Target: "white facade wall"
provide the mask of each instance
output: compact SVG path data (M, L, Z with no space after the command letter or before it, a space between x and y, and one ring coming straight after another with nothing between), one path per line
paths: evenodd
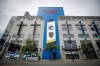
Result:
M99 40L100 42L100 38L94 38L92 34L93 34L97 33L95 31L91 31L89 27L90 24L91 26L91 21L92 23L94 19L83 19L85 20L78 19L73 19L72 17L68 17L72 19L67 19L67 16L62 16L64 17L59 17L58 24L59 34L59 38L60 42L59 40L60 43L61 59L66 59L66 58L65 54L70 53L70 52L62 50L62 46L64 49L65 45L64 47L64 41L68 41L68 40L67 36L65 39L63 36L63 34L67 34L67 31L62 31L62 24L66 24L66 22L67 20L67 23L73 25L71 26L73 29L74 30L69 32L72 34L74 34L74 38L71 38L71 40L75 41L78 49L80 45L81 48L81 44L80 42L81 40L85 40L84 38L80 38L79 39L78 34L82 34L82 31L79 31L77 30L75 25L80 23L78 22L81 20L82 24L84 24L87 30L87 31L84 32L87 34L89 34L89 38L86 39L91 41L95 51L98 58L100 59L100 57L98 53L97 54L97 50L99 50L99 48L98 48L95 40ZM19 41L22 41L21 45L23 46L25 45L24 42L28 37L29 39L28 34L33 34L34 28L35 27L30 25L35 23L35 21L41 26L37 26L36 30L36 34L39 34L39 37L38 38L34 38L34 40L39 42L38 45L38 52L39 56L43 57L42 56L43 46L44 30L44 24L43 17L33 16L29 17L33 19L28 20L26 19L22 20L24 21L22 22L28 26L23 26L21 34L24 34L24 37L23 38L19 38ZM10 41L10 42L12 41L16 41L16 38L13 38L13 35L18 33L19 25L18 27L19 23L20 25L21 19L20 20L16 19L14 22L14 23L9 34L11 36ZM80 51L76 52L79 53L80 60L81 59L82 59L85 57L81 55L83 54L81 49ZM99 20L95 20L95 22L98 26L100 29L100 20L98 21ZM24 17L26 16L22 16L20 17ZM35 19L38 18L37 20ZM41 48L41 52L40 50ZM100 54L100 51L99 52Z
M42 17L32 16L30 17L34 19L30 20L26 20L24 19L23 21L24 25L28 25L27 26L23 26L21 33L22 34L24 34L24 37L17 39L20 41L21 41L23 42L19 45L23 46L26 44L24 43L26 39L30 38L33 39L33 36L29 37L28 35L30 34L33 35L34 27L35 26L30 26L35 23L35 20L37 24L41 26L37 26L36 29L36 34L39 34L39 37L35 37L34 40L34 41L38 41L38 51L41 56L42 54L42 52L40 52L40 47L42 51L43 49L42 50L43 46L43 42L44 30L44 22ZM18 25L21 23L21 18L20 20L16 19L14 22L14 23L9 34L11 36L10 40L10 44L13 40L14 41L16 42L16 38L14 37L13 36L13 35L18 33L19 27ZM36 19L37 17L37 21ZM24 17L24 16L23 15L23 17Z
M63 36L63 34L67 34L67 30L65 31L62 30L62 27L65 27L61 25L63 24L67 24L66 23L67 20L67 23L73 25L71 26L73 29L73 31L70 31L70 34L74 34L74 38L71 38L72 41L76 41L77 48L79 48L79 45L81 48L81 44L80 41L85 40L84 38L80 38L79 39L78 34L82 34L82 31L79 31L77 30L75 25L76 25L77 23L78 25L81 20L82 24L84 24L87 30L87 31L84 32L87 34L89 34L89 38L86 39L89 40L90 40L93 46L95 51L98 58L100 59L100 50L98 55L97 50L99 50L98 46L97 45L95 40L99 40L100 42L100 38L95 38L94 39L93 34L96 34L96 31L91 31L89 27L89 24L90 26L92 22L95 21L95 22L98 26L100 29L100 19L99 21L92 19L85 19L87 20L83 19L85 20L77 19L76 17L76 19L72 17L71 16L69 20L67 16L61 16L63 17L59 17L58 25L59 31L60 47L61 47L60 49L61 53L61 57L62 59L66 59L66 55L64 54L72 53L70 51L66 51L62 50L62 46L64 48L65 48L64 41L68 41L68 40L67 36L65 39ZM83 54L82 50L81 50L77 52L81 54L79 54L80 59L82 59L86 58ZM66 27L67 29L67 26Z

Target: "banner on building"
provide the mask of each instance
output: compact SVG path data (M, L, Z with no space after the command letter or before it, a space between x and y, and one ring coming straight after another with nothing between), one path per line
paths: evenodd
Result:
M55 21L51 21L53 22L48 22L47 25L47 43L51 43L56 41L56 37L55 33L56 35L55 30Z

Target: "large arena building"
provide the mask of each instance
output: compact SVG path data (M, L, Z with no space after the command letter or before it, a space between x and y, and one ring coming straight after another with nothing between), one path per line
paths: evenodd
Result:
M38 54L37 58L38 57L39 57L44 60L47 59L49 60L52 59L51 53L47 51L44 50L44 49L48 43L53 43L57 45L59 50L53 51L53 59L58 59L67 60L72 59L72 55L76 60L79 59L86 59L87 56L89 60L90 59L100 59L100 16L68 16L64 15L64 12L63 7L39 7L37 16L32 16L27 12L25 12L24 16L12 16L12 17L9 22L7 28L6 28L4 33L1 39L0 40L0 56L3 57L3 56L8 54L12 51L17 52L15 51L20 51L21 46L24 46L25 44L25 40L29 38L34 40L37 48L38 49L34 52ZM84 54L82 47L82 43L83 44L85 43L89 46L88 55Z

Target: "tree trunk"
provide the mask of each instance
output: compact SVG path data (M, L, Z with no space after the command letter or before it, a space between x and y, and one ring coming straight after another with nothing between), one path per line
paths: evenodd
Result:
M51 58L53 61L53 52L51 50Z
M88 54L89 53L85 53L87 61L89 59Z

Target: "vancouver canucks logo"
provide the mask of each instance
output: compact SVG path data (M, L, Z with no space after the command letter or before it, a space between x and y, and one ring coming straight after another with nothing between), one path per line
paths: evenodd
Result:
M54 28L51 24L48 28L48 29L53 30Z
M49 32L49 37L52 38L54 34L53 32Z

